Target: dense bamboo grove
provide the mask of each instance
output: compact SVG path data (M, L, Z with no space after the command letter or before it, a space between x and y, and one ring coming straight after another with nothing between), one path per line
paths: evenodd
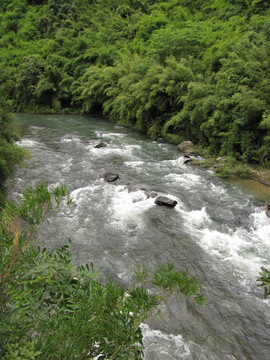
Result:
M217 155L227 155L246 163L254 163L268 166L270 158L270 81L269 77L270 59L270 2L261 0L200 0L196 1L184 0L113 0L2 0L0 6L0 47L0 96L13 111L22 112L87 113L100 112L117 123L143 131L152 137L176 143L187 139Z

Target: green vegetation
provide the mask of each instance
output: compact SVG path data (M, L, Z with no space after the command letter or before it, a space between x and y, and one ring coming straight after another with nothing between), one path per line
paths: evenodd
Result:
M115 122L145 132L153 138L176 143L187 139L208 150L213 155L230 156L241 162L269 166L270 156L270 80L269 76L270 60L270 2L261 0L202 0L198 1L182 0L43 0L3 0L0 5L0 95L15 111L64 113L81 112L87 113L100 112Z
M14 172L14 165L22 159L24 152L13 144L16 138L10 127L10 121L5 109L18 112L55 113L87 113L100 112L115 122L144 132L153 138L177 143L183 140L190 140L213 156L228 156L229 162L220 172L222 176L247 171L244 164L235 169L235 161L270 167L270 2L262 0L113 0L0 0L0 208L4 203L4 182ZM52 253L31 245L37 225L43 220L46 212L52 211L52 203L59 207L62 196L70 203L65 186L48 191L46 184L38 184L36 189L27 189L20 203L6 205L1 213L0 246L1 251L0 270L1 317L0 336L0 356L5 359L93 358L128 359L140 359L143 351L140 325L172 291L178 290L186 296L193 295L198 303L203 303L199 283L184 270L177 270L170 264L149 275L145 269L136 273L137 280L132 288L124 289L110 282L102 283L93 267L72 265L68 245ZM269 296L269 271L263 268L259 280L265 288L265 297ZM148 295L147 286L156 290L157 295Z
M261 275L256 279L262 283L258 286L264 287L264 297L265 299L269 297L270 297L270 271L263 267L261 267L261 271L259 275Z
M7 178L11 177L14 172L14 165L22 161L23 157L26 156L26 152L22 149L17 147L14 143L15 140L18 140L16 135L12 129L10 123L10 118L6 112L3 109L0 103L0 208L4 205L6 190L4 185Z
M32 245L37 227L49 212L55 211L64 199L67 205L71 203L65 186L48 190L46 183L38 183L35 189L28 187L19 204L8 204L0 214L1 227L0 232L0 303L1 307L0 324L0 357L7 360L62 359L91 359L98 356L99 359L141 359L143 352L142 333L140 325L150 314L153 316L158 314L158 306L174 291L179 291L185 296L193 297L199 305L204 301L198 281L188 274L186 270L176 270L172 264L156 270L152 274L145 268L136 270L134 282L126 289L109 281L100 281L98 271L94 270L93 264L82 266L72 265L68 244L52 253Z

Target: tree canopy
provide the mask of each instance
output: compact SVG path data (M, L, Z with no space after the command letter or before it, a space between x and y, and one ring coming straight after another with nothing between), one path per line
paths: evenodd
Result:
M229 155L243 162L268 165L270 158L270 114L269 109L270 95L270 2L260 0L210 0L206 1L172 0L113 0L3 0L0 5L0 95L15 111L30 112L70 113L75 112L91 113L99 111L115 122L143 131L154 138L174 142L188 139L206 148L215 155Z

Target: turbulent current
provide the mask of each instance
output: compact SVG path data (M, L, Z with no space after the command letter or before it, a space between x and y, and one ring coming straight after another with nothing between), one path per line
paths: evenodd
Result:
M190 273L199 279L207 301L202 307L178 294L173 294L162 307L160 317L148 321L142 325L145 348L145 360L241 360L245 359L260 360L270 360L270 300L263 300L263 290L256 281L261 265L270 268L270 220L265 213L265 205L270 202L270 193L264 198L254 195L239 185L217 178L211 171L184 164L185 158L173 145L155 142L142 135L99 118L76 116L30 115L15 115L14 123L21 135L20 145L27 149L32 156L26 160L26 166L18 169L10 191L12 198L18 199L25 187L46 179L50 185L66 184L73 202L70 206L62 205L57 214L47 218L39 230L36 243L49 249L55 249L71 241L71 250L74 262L81 264L93 262L95 268L102 268L118 281L129 282L137 265L146 265L152 268L162 264L174 263L176 268L187 267ZM174 209L157 206L149 193L167 196L178 202ZM107 172L119 173L120 179L113 183L104 182L103 175ZM108 146L101 148L94 147L102 141Z

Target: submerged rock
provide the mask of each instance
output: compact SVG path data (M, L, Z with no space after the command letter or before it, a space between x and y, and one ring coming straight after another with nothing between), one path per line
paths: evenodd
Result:
M137 184L133 184L129 186L128 189L128 190L132 192L134 191L134 192L138 191L142 191L146 192L147 190L147 188L143 185Z
M193 159L188 155L184 155L183 157L184 159L183 164L187 164L193 161Z
M193 159L189 158L189 159L184 160L183 164L187 164L193 162Z
M155 202L157 205L171 207L175 207L177 203L177 201L164 196L158 196L155 200Z
M102 148L107 147L107 144L103 142L102 142L98 144L94 147L97 148Z
M154 191L152 191L146 195L149 196L147 197L154 198L158 196L158 193Z
M186 153L190 153L194 151L194 144L190 141L185 141L181 143L177 146L179 150Z
M119 179L120 179L119 174L114 173L110 172L106 172L108 173L105 173L103 177L105 181L109 182L113 182Z
M267 217L269 217L270 219L270 205L267 205L266 212Z
M128 188L129 192L143 191L145 194L147 198L156 198L158 195L159 194L155 191L149 190L145 185L135 184L131 184L133 185L129 185Z

